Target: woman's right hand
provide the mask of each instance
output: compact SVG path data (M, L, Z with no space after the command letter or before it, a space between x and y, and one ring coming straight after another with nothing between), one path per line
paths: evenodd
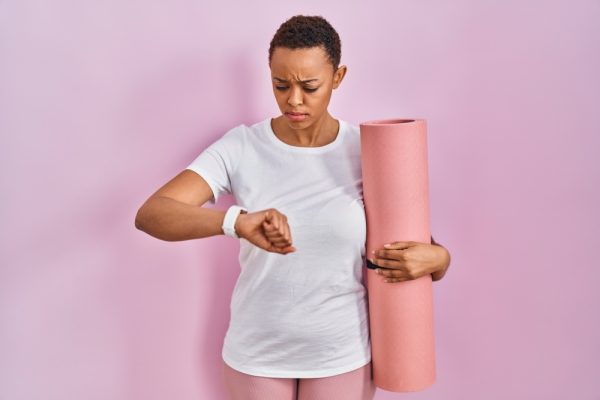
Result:
M250 213L239 214L235 223L235 230L239 237L247 240L258 247L267 251L283 254L287 254L296 251L296 248L291 245L292 241L290 229L285 215L273 208Z

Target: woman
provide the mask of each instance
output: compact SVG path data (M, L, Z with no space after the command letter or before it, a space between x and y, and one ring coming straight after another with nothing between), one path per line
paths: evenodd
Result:
M339 35L326 20L318 16L294 16L280 26L270 43L269 60L275 97L282 114L275 119L267 118L251 126L237 125L209 146L183 171L153 194L137 212L136 227L155 237L169 241L188 240L223 234L240 239L241 272L232 295L230 324L223 345L223 378L231 399L345 399L373 399L375 389L372 378L366 290L363 278L366 232L360 163L359 129L341 119L335 120L327 110L333 88L338 89L348 68L339 65L341 50ZM434 281L442 278L450 262L448 250L436 243L396 242L367 257L382 268L382 278L392 283L431 274ZM237 202L226 211L201 207L208 201L214 204L223 192L233 194Z

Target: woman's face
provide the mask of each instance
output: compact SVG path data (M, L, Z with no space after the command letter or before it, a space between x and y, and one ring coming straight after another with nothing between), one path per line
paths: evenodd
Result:
M283 47L276 47L272 54L270 67L274 94L282 114L286 116L290 126L297 128L305 128L327 115L327 107L331 98L332 90L337 88L341 82L346 71L346 66L340 66L334 75L334 68L327 58L325 50L321 47L291 49ZM304 114L295 117L289 113Z

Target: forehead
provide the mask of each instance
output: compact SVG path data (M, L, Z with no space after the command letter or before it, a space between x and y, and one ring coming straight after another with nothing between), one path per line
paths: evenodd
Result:
M326 56L325 50L321 47L302 48L294 49L281 47L277 47L273 52L271 60L271 72L272 76L287 79L292 78L300 80L320 75L329 71L332 67Z

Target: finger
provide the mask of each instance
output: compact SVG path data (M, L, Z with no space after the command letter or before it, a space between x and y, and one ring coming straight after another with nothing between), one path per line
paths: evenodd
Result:
M277 222L277 229L276 233L277 243L283 243L288 241L288 228L287 219L286 217L282 215L278 215L276 220Z
M278 247L272 244L271 244L269 248L266 250L273 252L282 254L286 254L292 252L296 250L293 246Z
M263 228L264 234L267 238L269 240L273 239L275 234L274 231L275 233L274 227L266 222L263 223Z
M279 228L278 231L283 242L288 242L288 244L292 244L291 243L289 236L289 230L287 220L284 216L282 216L280 222Z
M285 247L291 245L291 242L284 237L284 233L281 232L281 230L276 230L274 229L270 231L266 231L265 234L267 238L271 243L279 248Z
M398 261L404 260L405 255L404 254L405 250L401 249L379 249L373 251L372 256L381 259L397 260Z
M388 259L381 258L377 257L372 257L368 259L372 263L376 265L384 268L393 269L407 270L405 262L403 261Z
M269 238L274 240L279 238L283 236L280 229L275 228L275 225L271 223L265 222L263 222L263 226L265 227L265 233Z
M265 216L264 216L267 221L271 221L273 216L272 212L270 211L266 211Z
M383 282L388 283L402 282L410 280L411 279L395 278L387 278L383 279Z
M408 273L404 270L395 269L379 268L378 268L374 271L379 275L380 275L384 277L394 278L403 277L408 277Z
M420 243L413 241L396 241L391 243L386 244L385 243L383 247L386 249L404 249L420 244Z
M281 236L270 239L271 243L279 247L285 247L290 245L290 242L282 236Z
M296 250L296 248L292 246L287 246L281 249L283 254L284 253L286 254L288 253L295 252Z
M284 237L288 240L290 244L292 243L291 230L291 229L288 223L286 221L286 224L284 226L285 230Z
M273 245L270 241L266 236L259 235L256 239L256 242L257 246L264 250L269 251L271 251Z
M269 242L280 247L285 243L284 239L277 233L275 231L274 233L270 233L266 235Z
M273 217L272 221L272 225L278 230L280 229L281 223L281 217L277 212Z
M263 226L265 229L265 230L268 235L272 236L276 235L276 234L278 230L275 226L274 223L274 219L271 221L263 221Z
M372 263L380 267L394 269L402 269L406 270L406 262L403 260L399 260L372 256L369 259Z
M401 270L393 270L381 268L379 268L374 271L378 274L382 276L382 278L392 280L410 280L415 278L407 271Z

